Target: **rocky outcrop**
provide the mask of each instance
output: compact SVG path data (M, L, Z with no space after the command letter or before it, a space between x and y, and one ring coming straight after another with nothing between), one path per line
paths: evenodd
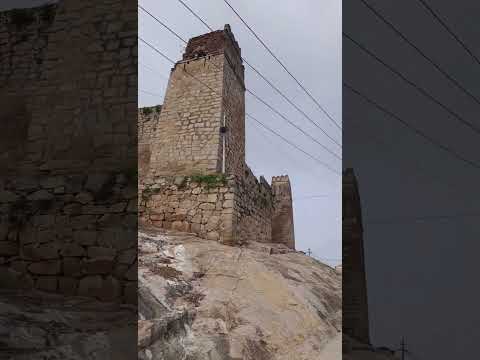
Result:
M184 359L197 360L218 359L241 360L305 360L318 359L321 354L328 354L321 359L339 359L341 355L341 276L332 268L280 244L253 243L243 247L233 247L196 237L192 234L173 232L152 228L139 231L139 359Z
M48 294L44 292L7 290L1 289L0 294L0 359L17 360L43 360L47 359L90 360L128 360L136 357L135 344L137 336L136 320L136 307L103 302L87 297L67 297L57 294Z

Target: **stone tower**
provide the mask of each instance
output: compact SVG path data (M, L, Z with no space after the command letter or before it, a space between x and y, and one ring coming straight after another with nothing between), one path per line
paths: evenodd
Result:
M363 235L361 205L357 181L354 173L352 169L346 169L343 174L343 206L342 210L343 242L343 285L343 331L344 333L365 343L370 343L369 332L369 324L366 280L364 256Z
M288 175L284 175L282 176L276 176L272 178L272 190L274 197L275 212L274 213L272 223L272 241L276 243L280 243L284 244L290 248L295 249L294 227L293 222L293 212L291 187Z
M162 107L159 120L153 136L146 165L148 174L157 176L225 173L233 175L243 175L245 164L245 101L244 70L241 57L241 51L228 25L223 30L215 31L190 39L187 45L182 59L175 64L171 72L164 103Z

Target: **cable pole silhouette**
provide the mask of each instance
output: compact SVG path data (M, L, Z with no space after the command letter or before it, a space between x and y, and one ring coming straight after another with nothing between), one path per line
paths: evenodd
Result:
M401 354L401 359L404 360L405 360L405 355L407 351L405 341L403 337L402 336L401 346L401 350L400 348Z

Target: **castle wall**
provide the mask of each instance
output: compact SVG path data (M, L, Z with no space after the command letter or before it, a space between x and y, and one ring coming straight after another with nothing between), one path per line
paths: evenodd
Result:
M214 175L193 177L179 176L163 177L157 178L150 183L145 182L139 188L139 210L141 222L152 224L162 228L194 233L202 238L218 241L231 245L241 245L249 241L266 242L271 242L273 207L273 197L271 189L267 182L262 178L259 182L248 168L248 174L243 178L232 176L224 178L220 175Z
M156 107L140 109L138 113L138 170L140 179L143 179L148 173L150 169L151 149L152 140L154 136L159 123L161 108L160 104Z
M232 227L234 196L234 180L231 176L229 179L214 175L212 176L194 177L176 176L156 178L152 183L146 182L139 187L140 194L139 199L139 209L140 221L154 225L162 228L195 233L200 237L228 244L232 243Z
M83 1L65 0L56 5L0 13L0 121L2 125L0 136L0 286L34 288L48 291L93 296L106 300L136 301L137 277L136 273L137 181L134 171L136 164L137 125L135 121L137 110L137 7L120 0L102 1Z
M272 189L275 201L274 205L275 209L272 222L272 241L283 244L294 250L295 248L293 213L292 196L290 182L288 176L278 176L272 178Z
M259 182L250 169L246 165L245 175L237 181L235 190L234 215L234 224L233 222L235 244L241 244L249 241L266 242L272 242L272 219L274 211L274 204L273 195L270 186L262 176Z

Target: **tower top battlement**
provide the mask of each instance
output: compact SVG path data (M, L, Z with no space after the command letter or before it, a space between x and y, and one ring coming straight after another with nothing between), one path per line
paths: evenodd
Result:
M275 181L276 183L285 182L289 182L289 178L288 175L282 175L278 176L273 176L272 179L272 185Z
M231 30L230 25L226 24L223 30L219 30L204 34L190 39L187 44L183 57L183 61L194 59L210 55L216 55L225 51L229 52L231 56L237 55L237 56L241 62L241 50Z

